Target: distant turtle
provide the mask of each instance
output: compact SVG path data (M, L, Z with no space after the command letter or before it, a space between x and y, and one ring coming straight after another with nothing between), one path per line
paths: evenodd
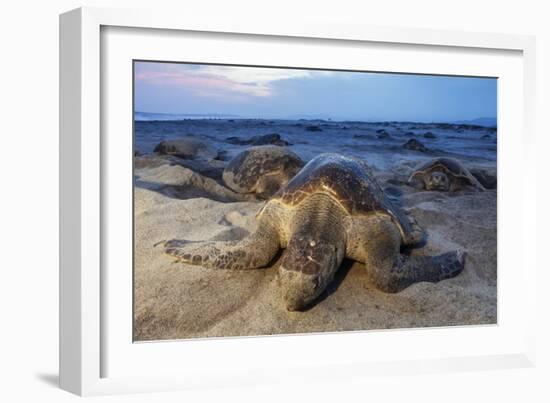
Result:
M423 152L429 151L428 150L424 145L424 144L419 141L415 139L410 139L404 144L403 145L404 148L411 150Z
M427 190L450 191L456 191L464 189L468 187L481 191L485 189L473 175L457 159L444 157L429 160L418 165L409 178L409 183L414 186L419 186Z
M189 136L185 137L161 141L155 148L154 152L165 155L173 155L185 159L201 158L207 160L211 160L216 159L219 155L219 151L209 144L208 142L196 137Z
M273 144L271 145L286 146L291 145L289 142L281 138L280 134L276 133L269 134L253 136L248 139L243 139L236 136L228 137L225 141L231 144L242 145L251 145L255 146Z
M226 185L234 191L240 193L254 193L261 197L266 198L270 197L300 171L304 164L300 157L287 148L271 145L266 146L261 146L251 147L240 153L231 160L224 170L223 175L223 180Z
M323 130L318 126L316 125L310 125L312 126L306 126L306 131L315 132L319 132Z
M421 281L435 282L452 277L461 272L464 264L464 252L455 251L436 256L412 256L400 254L401 245L413 245L424 239L424 232L414 221L388 200L366 164L360 160L335 154L322 154L312 160L284 187L279 190L262 208L257 215L258 230L240 241L220 242L194 242L175 240L165 242L165 252L185 263L220 269L253 269L267 266L274 258L280 249L284 249L279 269L280 284L287 309L292 311L303 309L313 302L326 288L333 278L344 257L365 263L368 275L376 286L385 292L397 292L413 283Z

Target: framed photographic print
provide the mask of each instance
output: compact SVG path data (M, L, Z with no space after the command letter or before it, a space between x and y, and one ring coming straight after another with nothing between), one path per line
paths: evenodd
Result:
M535 222L529 199L520 189L528 185L531 147L534 43L531 37L490 34L309 24L282 29L273 25L214 23L143 11L80 9L61 15L61 134L60 386L77 394L100 394L289 381L295 374L321 380L351 374L389 373L531 366L533 361L533 313L535 271L533 245L526 237Z

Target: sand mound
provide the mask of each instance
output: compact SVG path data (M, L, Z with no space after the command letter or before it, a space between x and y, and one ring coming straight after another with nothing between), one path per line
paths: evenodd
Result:
M187 199L203 197L218 201L231 201L254 200L252 196L239 194L221 185L213 179L202 175L182 166L176 165L164 165L154 166L158 163L154 162L150 166L135 171L135 187L155 191L171 198L182 199Z
M182 166L202 175L216 180L217 182L221 183L223 171L227 163L219 160L212 160L208 161L202 160L183 159L172 155L150 154L145 155L139 155L134 158L134 169L139 170L159 167L163 165L171 165Z

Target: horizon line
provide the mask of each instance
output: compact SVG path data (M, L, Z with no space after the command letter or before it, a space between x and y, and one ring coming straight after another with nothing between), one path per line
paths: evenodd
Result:
M482 116L474 118L445 119L441 120L436 120L422 119L418 120L402 119L378 119L374 118L370 119L344 118L318 117L303 115L305 116L269 117L247 116L219 113L182 113L156 112L134 111L134 121L170 121L193 120L193 117L203 120L225 120L229 119L250 120L301 120L312 121L349 122L359 122L370 123L383 122L438 123L448 123L461 124L457 122L466 122L464 124L468 124L467 122L472 122L484 120L494 120L494 127L498 122L498 118L490 116ZM135 114L163 115L164 116L186 116L190 118L154 120L156 119L136 119Z

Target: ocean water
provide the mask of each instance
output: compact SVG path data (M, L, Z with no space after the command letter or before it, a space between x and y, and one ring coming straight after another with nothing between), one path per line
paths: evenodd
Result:
M207 116L186 118L183 114L175 118L155 121L152 115L143 120L137 115L134 124L135 148L142 153L150 153L161 140L190 136L195 136L207 140L225 154L225 158L229 159L248 146L229 144L226 139L230 137L238 137L244 140L254 136L277 133L285 140L290 143L289 148L295 152L306 161L323 152L335 152L359 157L367 161L374 169L385 170L410 161L418 161L437 156L450 156L478 166L496 167L497 154L497 128L463 124L400 122L337 122L321 120L282 120L226 118ZM423 152L405 149L403 145L412 138L420 141L429 151Z

